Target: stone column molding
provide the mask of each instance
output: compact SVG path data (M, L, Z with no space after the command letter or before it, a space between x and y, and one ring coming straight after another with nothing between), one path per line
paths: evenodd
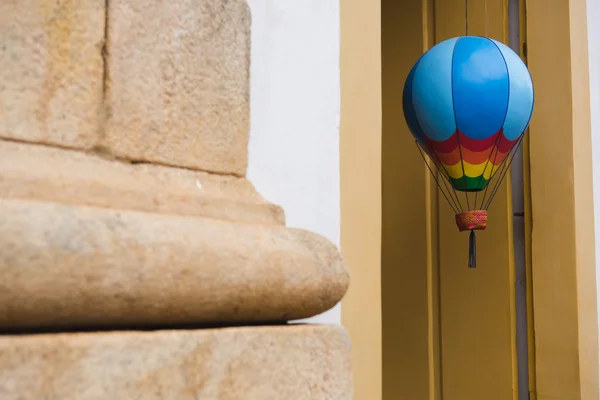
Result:
M245 177L248 160L251 13L245 0L0 0L0 332L0 398L4 400L29 399L342 399L352 398L348 336L342 328L330 326L278 326L290 320L314 316L334 306L345 295L349 282L348 272L336 247L318 234L285 227L283 209L264 200Z

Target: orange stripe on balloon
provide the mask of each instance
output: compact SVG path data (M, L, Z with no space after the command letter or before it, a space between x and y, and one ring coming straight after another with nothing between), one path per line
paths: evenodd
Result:
M479 164L488 160L495 151L496 150L491 147L482 151L475 152L465 148L462 149L462 159L472 165Z
M440 161L446 165L453 165L461 161L461 157L459 148L455 148L452 152L448 153L444 153L436 151L435 152L435 157L437 157Z
M490 163L495 166L497 166L501 164L505 159L510 152L501 152L496 150L498 149L495 149L493 154L490 157Z
M505 153L495 151L490 159L486 157L478 163L471 163L463 159L459 159L455 163L449 164L443 163L442 165L451 178L458 179L465 175L472 178L478 177L483 174L485 179L489 179L491 175L495 172L506 158L509 152Z

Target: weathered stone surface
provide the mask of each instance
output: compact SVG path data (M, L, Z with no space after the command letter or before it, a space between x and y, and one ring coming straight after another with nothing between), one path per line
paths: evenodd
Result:
M353 396L350 357L350 343L345 330L335 326L297 326L233 328L214 330L138 332L16 336L0 336L0 397L4 400L137 400L351 400Z
M6 330L46 327L117 326L147 326L244 321L281 321L311 317L332 307L343 297L350 279L339 252L327 239L312 233L273 225L237 223L197 217L184 217L20 200L3 199L0 203L0 328Z
M148 164L129 164L79 152L43 146L10 142L0 140L0 198L15 198L41 200L126 210L135 210L159 213L208 217L233 221L272 224L284 224L284 214L281 208L265 201L246 179Z
M110 0L109 5L108 42L108 66L107 133L105 145L116 155L126 159L147 161L220 173L243 175L246 169L249 126L249 87L250 19L248 7L245 0L174 0L157 2L153 0Z
M89 148L97 143L99 136L99 123L102 110L103 62L101 53L104 38L105 16L105 0L47 1L21 0L17 1L0 1L0 85L0 137L79 148Z

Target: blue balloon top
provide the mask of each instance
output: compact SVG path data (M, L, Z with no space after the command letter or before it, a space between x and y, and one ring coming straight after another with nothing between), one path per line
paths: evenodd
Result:
M533 108L533 85L528 69L517 54L505 45L489 38L468 36L443 41L432 48L419 59L408 76L403 97L405 117L413 134L421 144L426 137L435 141L443 141L449 139L457 131L474 140L488 139L502 129L507 140L515 140L527 129Z

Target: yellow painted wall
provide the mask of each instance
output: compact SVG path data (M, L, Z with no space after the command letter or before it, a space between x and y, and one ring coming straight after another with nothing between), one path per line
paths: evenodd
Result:
M341 249L351 273L351 285L342 305L342 323L349 331L353 344L352 351L356 400L381 400L381 372L382 368L381 329L381 277L380 273L381 235L381 94L380 5L379 0L341 0L341 126L340 130L341 164Z
M383 399L394 399L401 395L416 399L428 399L430 391L430 364L432 345L430 333L432 298L429 288L431 273L429 257L432 253L428 240L430 222L431 202L428 187L429 173L403 119L401 99L404 81L413 64L429 45L427 35L429 24L425 6L420 0L382 0L382 66L383 130L382 175L383 182L382 203L382 267L383 341Z
M530 127L530 144L529 148L532 221L531 247L536 369L537 400L564 399L598 399L598 317L597 312L592 183L592 166L587 43L587 27L585 1L575 0L526 0L528 62L536 90L536 104Z

